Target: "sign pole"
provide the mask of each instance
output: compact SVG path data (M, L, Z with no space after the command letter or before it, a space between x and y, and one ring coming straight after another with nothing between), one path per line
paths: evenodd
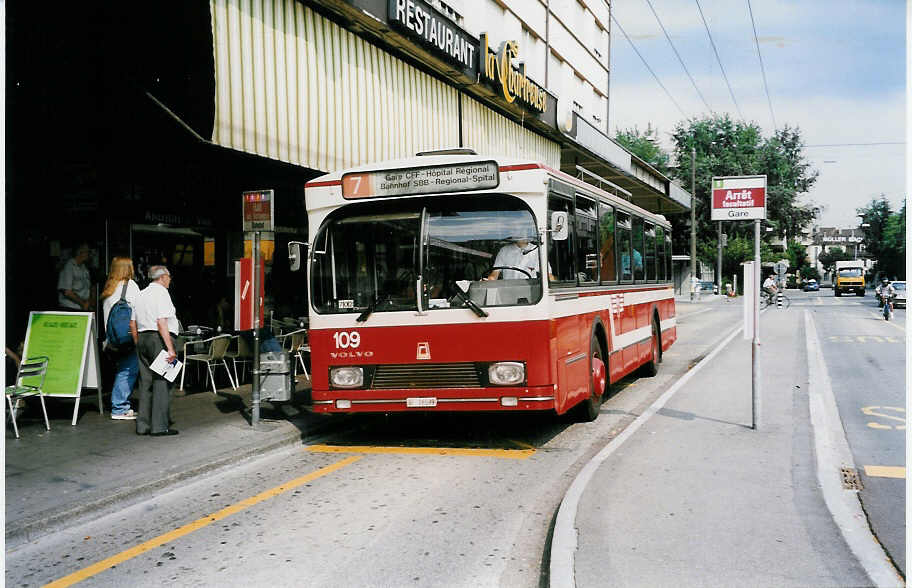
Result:
M252 303L253 348L252 391L252 400L251 425L255 430L259 428L260 422L261 380L260 343L260 312L262 301L260 275L262 263L260 250L261 231L275 231L274 190L247 191L242 194L243 206L243 231L248 232L253 232L252 255L252 277L251 281L253 286Z
M760 219L754 219L754 273L753 322L752 357L752 429L757 430L759 425L760 399L761 390L760 383L758 348L759 344L759 306L760 270Z
M253 260L253 275L252 279L253 287L253 319L252 323L254 332L253 350L252 389L252 416L251 423L253 428L257 429L260 417L260 349L259 333L260 327L259 315L260 301L260 287L259 281L260 269L260 231L255 231L252 250Z

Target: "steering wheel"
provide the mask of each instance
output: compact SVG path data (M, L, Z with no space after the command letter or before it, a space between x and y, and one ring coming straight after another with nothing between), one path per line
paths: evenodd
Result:
M515 270L521 272L526 275L528 279L532 279L533 277L532 273L526 269L514 266L492 266L484 271L479 279L483 279L487 277L492 271L497 270L501 270L506 269Z

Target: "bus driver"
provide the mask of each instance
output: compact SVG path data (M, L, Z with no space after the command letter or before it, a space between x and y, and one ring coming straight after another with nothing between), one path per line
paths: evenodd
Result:
M529 247L530 237L509 237L511 242L501 248L497 254L493 265L496 269L492 270L484 280L497 280L503 271L503 279L525 279L537 277L540 268L538 246ZM524 269L527 273L513 269L510 267Z

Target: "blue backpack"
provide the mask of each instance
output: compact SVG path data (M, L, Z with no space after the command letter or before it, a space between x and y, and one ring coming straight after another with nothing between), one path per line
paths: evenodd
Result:
M134 343L130 329L130 322L132 314L132 307L125 297L127 288L129 281L126 281L121 293L121 297L110 310L106 327L106 340L108 349L115 352L129 351L133 347Z

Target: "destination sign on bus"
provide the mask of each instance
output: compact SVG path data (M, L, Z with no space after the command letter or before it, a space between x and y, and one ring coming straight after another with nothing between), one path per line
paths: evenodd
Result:
M496 162L475 162L464 164L350 173L342 176L342 196L347 199L427 194L456 191L465 191L497 188L499 184L499 171Z

